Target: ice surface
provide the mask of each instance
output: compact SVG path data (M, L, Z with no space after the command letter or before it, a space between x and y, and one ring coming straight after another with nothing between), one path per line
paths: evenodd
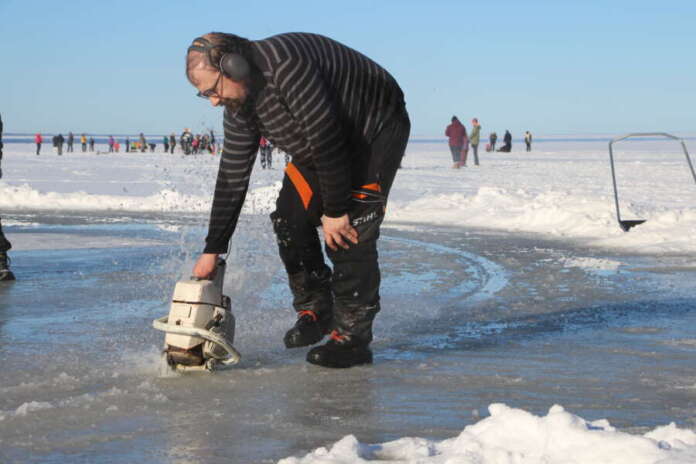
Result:
M201 246L218 159L207 155L188 158L158 154L33 156L29 148L7 143L0 200L4 229L16 247L10 252L19 281L0 286L0 462L192 462L389 462L694 462L694 413L696 406L694 263L694 202L679 153L659 144L629 145L624 166L636 175L634 190L626 189L627 208L649 221L626 234L615 223L605 144L558 144L531 153L482 154L482 167L451 170L446 146L412 142L396 182L379 250L383 272L382 307L375 326L375 364L336 373L305 364L305 350L285 350L280 340L292 321L288 290L267 215L272 210L282 171L256 171L230 256L226 284L238 325L236 345L244 358L238 367L212 375L159 377L161 334L150 328L151 320L165 314L175 281L187 275Z

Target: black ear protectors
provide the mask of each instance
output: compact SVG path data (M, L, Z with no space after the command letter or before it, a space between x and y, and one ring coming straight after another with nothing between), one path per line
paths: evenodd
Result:
M212 57L216 47L211 44L210 41L202 37L199 37L193 40L193 44L188 48L188 52L192 51L196 51L204 53L208 56L209 61L212 65L217 67L223 75L234 81L240 82L245 80L249 77L251 69L249 63L241 54L232 52L222 54L218 62Z
M237 53L227 53L222 55L218 66L222 73L234 81L244 81L250 76L250 67L248 61L241 55Z

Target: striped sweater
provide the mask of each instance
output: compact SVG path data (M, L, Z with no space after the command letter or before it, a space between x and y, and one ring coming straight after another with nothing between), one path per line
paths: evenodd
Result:
M359 158L369 152L369 146L387 120L404 106L403 93L391 75L369 58L329 38L309 33L287 33L250 43L253 61L262 76L260 88L255 94L252 103L236 113L224 110L224 143L213 201L208 235L204 253L224 253L235 228L246 194L261 135L283 151L292 155L293 163L316 170L319 180L324 214L335 218L348 212L352 179Z

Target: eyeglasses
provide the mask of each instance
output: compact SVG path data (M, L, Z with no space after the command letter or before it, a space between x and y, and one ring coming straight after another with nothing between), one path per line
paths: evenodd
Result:
M219 73L219 75L214 85L214 86L207 90L203 91L198 91L197 96L201 98L208 99L215 96L219 98L219 95L216 90L219 84L222 77L222 73Z

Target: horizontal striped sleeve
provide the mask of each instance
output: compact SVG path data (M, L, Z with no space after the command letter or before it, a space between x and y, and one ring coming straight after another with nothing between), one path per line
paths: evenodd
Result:
M224 124L224 143L217 178L210 218L209 229L204 253L225 253L228 249L228 244L236 226L247 193L249 181L256 156L260 136L256 131L238 128L225 111Z
M347 145L347 137L340 121L338 107L331 93L325 83L322 74L312 61L295 56L276 68L275 84L293 119L299 123L311 148L313 163L317 171L322 197L324 214L331 217L340 217L349 210L351 182L350 168L351 163Z

